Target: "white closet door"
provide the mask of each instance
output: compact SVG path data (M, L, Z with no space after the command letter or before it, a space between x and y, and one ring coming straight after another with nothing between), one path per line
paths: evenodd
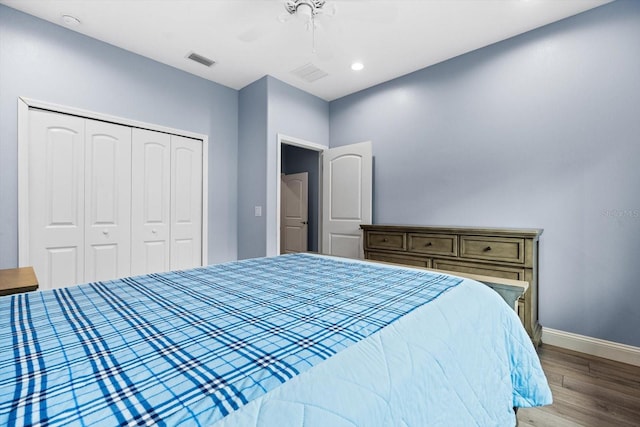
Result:
M131 238L130 234L131 188L131 128L99 121L87 120L85 138L85 222L86 227L85 240L85 282L105 280L128 276L130 272Z
M29 114L29 165L28 169L29 207L29 259L38 278L41 289L51 289L79 283L84 280L84 132L85 120L77 117L43 111L31 110Z
M132 138L132 171L131 236L132 240L131 249L131 273L135 275L170 270L170 223L171 147L169 134L139 129L133 129Z
M171 270L191 268L202 265L202 141L173 135L171 139Z

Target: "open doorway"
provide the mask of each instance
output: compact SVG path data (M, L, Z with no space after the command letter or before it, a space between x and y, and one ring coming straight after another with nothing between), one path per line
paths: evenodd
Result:
M317 223L309 227L313 246L308 246L308 250L316 250L320 253L351 258L361 258L363 254L363 242L360 224L370 224L372 220L373 168L372 143L368 141L331 148L319 144L279 134L277 138L276 172L272 175L276 194L275 200L275 221L269 221L275 232L275 239L267 244L267 255L272 256L281 253L281 215L282 153L286 146L294 146L313 153L316 159L318 174L318 183L309 187L317 190L317 195L308 198L317 202L317 208L309 210L311 215L317 215Z
M320 246L319 242L320 182L320 152L315 150L282 142L281 155L280 228L280 253L303 252L308 251L319 252Z

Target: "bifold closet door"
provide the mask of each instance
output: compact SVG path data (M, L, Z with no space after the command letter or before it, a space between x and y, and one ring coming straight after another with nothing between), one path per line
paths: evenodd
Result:
M31 110L29 114L29 145L28 149L29 163L28 174L29 210L29 260L34 269L39 281L41 289L50 289L80 283L84 280L84 235L85 231L84 196L85 119L45 111Z
M171 135L171 230L170 234L171 242L171 259L170 266L172 270L191 268L202 265L202 160L203 152L202 141L189 138Z
M202 266L203 158L203 140L194 139L47 111L34 109L29 111L28 174L28 234L27 264L34 267L42 290L87 282Z
M169 134L140 129L133 129L132 136L132 162L133 166L131 178L132 198L131 209L131 273L137 275L170 270L170 218L171 184L171 138Z
M130 275L131 238L130 233L131 191L131 128L124 126L87 119L85 133L85 281L109 280Z

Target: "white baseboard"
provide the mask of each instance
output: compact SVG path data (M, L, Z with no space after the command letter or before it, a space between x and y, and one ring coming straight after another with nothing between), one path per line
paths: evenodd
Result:
M547 344L580 352L595 356L630 364L636 366L640 366L640 347L636 347L581 335L543 327L542 332L542 342Z

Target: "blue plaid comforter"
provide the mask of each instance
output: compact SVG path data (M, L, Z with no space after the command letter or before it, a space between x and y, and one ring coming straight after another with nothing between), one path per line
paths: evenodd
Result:
M338 352L370 335L460 283L461 279L423 271L398 269L373 264L355 263L302 254L235 262L189 270L149 275L0 298L0 425L208 425Z

